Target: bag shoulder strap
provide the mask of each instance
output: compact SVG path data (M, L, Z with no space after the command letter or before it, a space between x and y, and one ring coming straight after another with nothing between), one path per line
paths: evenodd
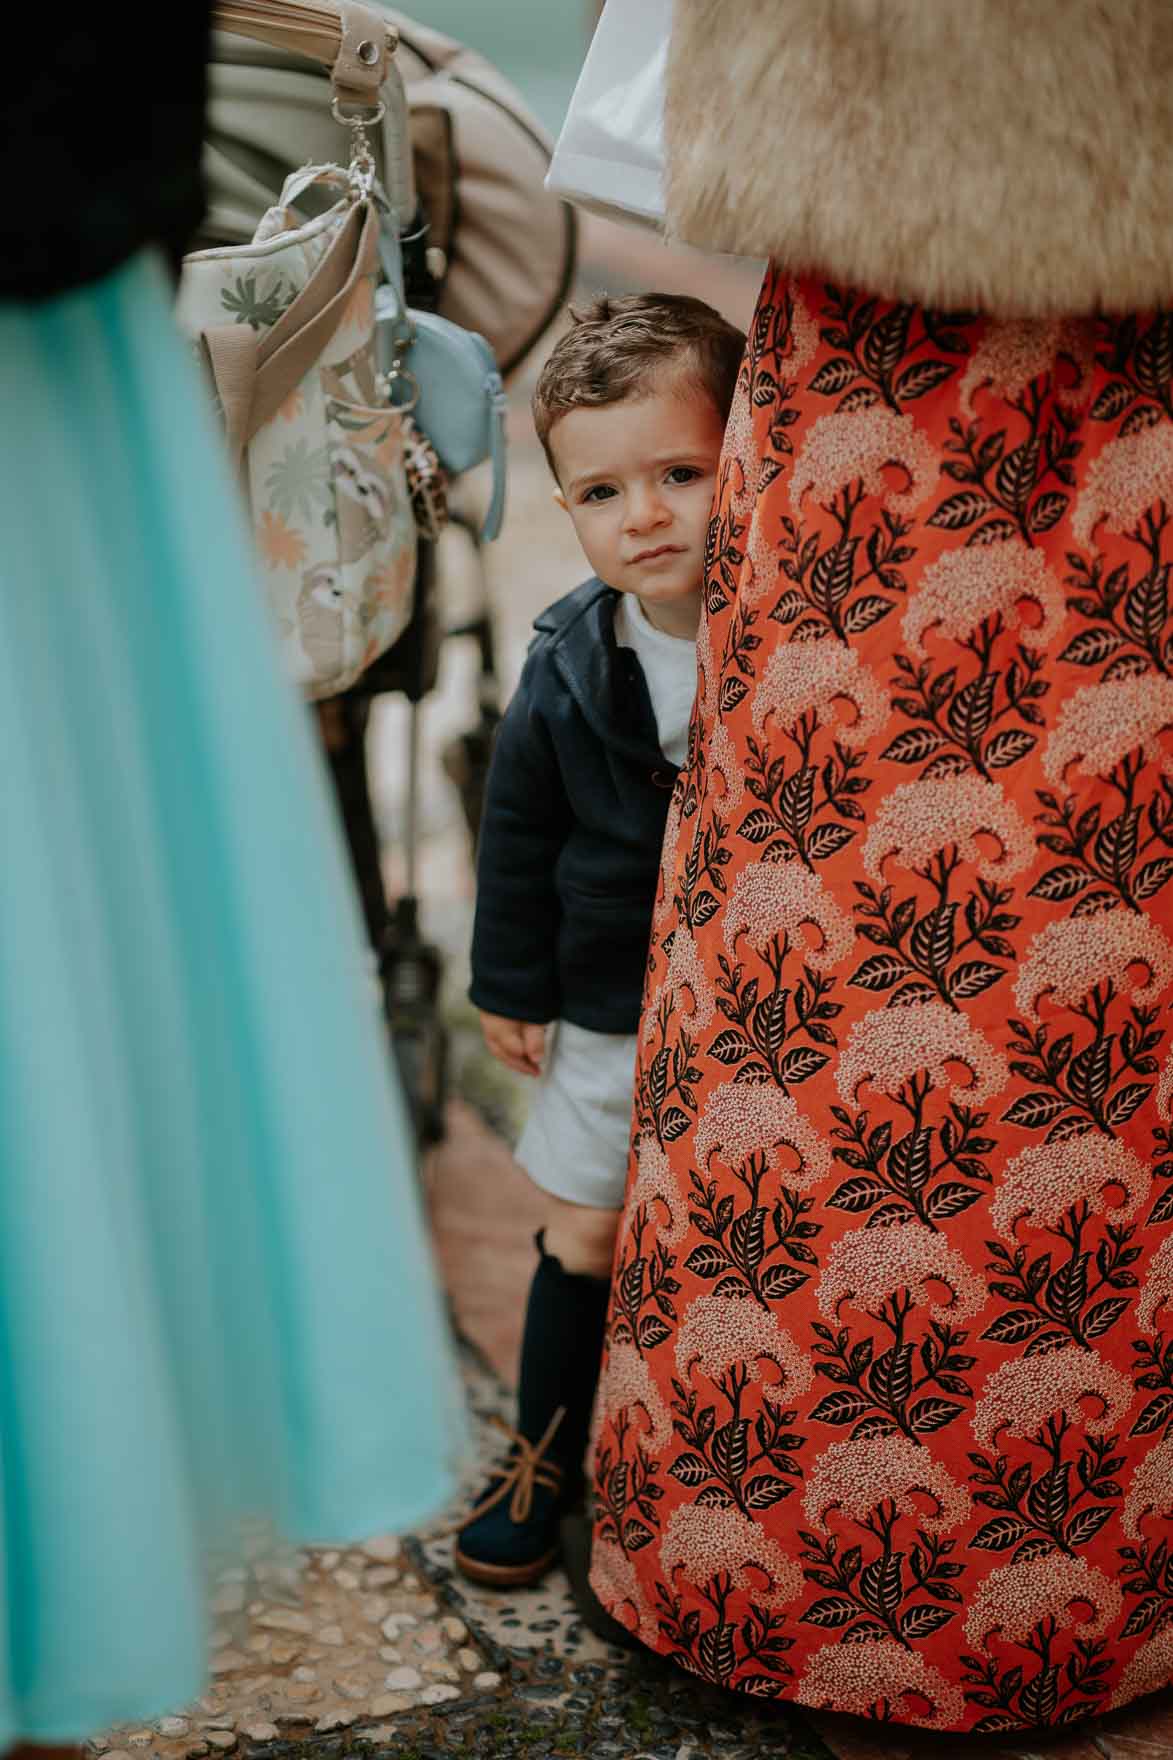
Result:
M378 243L378 218L373 204L356 204L308 284L260 341L247 325L216 325L203 330L202 338L224 415L230 450L235 463L260 428L270 421L317 360L337 328L346 307L363 277L375 273Z
M257 368L257 337L249 325L229 323L205 328L201 336L222 418L227 445L234 469L238 467L243 449L254 397Z

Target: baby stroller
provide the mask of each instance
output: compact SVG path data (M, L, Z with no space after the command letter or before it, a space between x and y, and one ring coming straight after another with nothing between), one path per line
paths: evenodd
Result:
M555 320L570 288L577 238L572 210L542 188L551 145L512 87L484 59L389 8L381 9L399 36L394 61L408 93L409 139L402 139L391 104L373 141L380 174L400 218L407 305L434 311L487 337L506 379ZM420 934L418 888L420 704L435 687L441 644L455 637L472 637L480 655L477 719L446 756L473 837L498 703L491 609L483 585L475 611L456 628L444 627L436 547L421 539L409 623L396 643L347 692L320 706L328 756L384 997L385 1011L421 1145L440 1140L446 1099L446 1036L440 1011L441 958ZM205 163L209 209L196 248L245 242L295 167L338 157L344 135L323 98L326 71L350 22L346 0L228 0L214 7ZM405 887L393 904L387 900L367 770L366 735L373 699L388 692L402 693L411 707L406 753ZM478 523L459 510L453 515L480 556Z

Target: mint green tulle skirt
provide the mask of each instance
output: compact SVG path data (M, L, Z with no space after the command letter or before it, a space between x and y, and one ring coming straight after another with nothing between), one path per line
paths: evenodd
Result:
M0 1740L66 1740L183 1705L199 1692L205 1668L207 1563L250 1521L292 1540L342 1541L419 1522L451 1496L464 1442L457 1385L408 1142L346 865L305 710L280 677L248 563L242 523L193 362L171 326L169 285L150 256L96 286L39 306L0 305L0 1404Z

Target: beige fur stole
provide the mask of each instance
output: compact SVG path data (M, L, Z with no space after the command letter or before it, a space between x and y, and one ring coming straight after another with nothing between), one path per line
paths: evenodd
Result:
M792 271L815 270L831 280L940 307L1027 316L1145 308L1173 301L1173 0L676 0L666 108L669 231L678 238L712 249L777 258Z

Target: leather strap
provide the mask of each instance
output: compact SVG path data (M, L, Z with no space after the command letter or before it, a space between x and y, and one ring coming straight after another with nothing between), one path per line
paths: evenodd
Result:
M313 366L334 333L349 302L363 277L376 273L379 222L373 204L358 204L352 209L321 264L299 296L259 342L248 326L235 324L208 328L202 334L224 416L230 450L235 464L257 431L276 415L282 404Z
M234 468L238 466L245 442L253 402L257 370L257 337L248 324L232 323L210 327L202 333L202 339L222 417L227 443Z
M416 212L416 198L410 115L405 85L397 62L392 57L380 95L385 107L385 114L378 137L381 150L381 180L397 216L397 229L406 230Z
M356 0L339 0L342 45L330 71L334 97L340 104L373 108L378 104L380 90L387 73L388 62L386 21Z
M374 110L381 99L386 110L378 136L381 146L383 183L404 227L416 212L408 107L404 83L394 59L399 40L397 28L382 14L357 0L214 0L212 22L219 29L315 60L329 69L334 97L347 109Z
M278 409L320 356L338 326L348 304L363 277L376 274L378 231L378 217L372 204L354 207L325 259L304 290L262 341L258 353L256 381L245 441L276 415Z
M212 8L212 25L233 34L247 36L276 48L307 57L341 73L341 89L336 85L337 95L344 101L373 105L374 97L367 95L381 83L398 42L398 32L386 18L372 8L349 3L341 7L338 0L216 0ZM344 10L352 14L350 38L341 15ZM361 48L368 41L377 50L374 59ZM377 75L372 88L370 74Z

